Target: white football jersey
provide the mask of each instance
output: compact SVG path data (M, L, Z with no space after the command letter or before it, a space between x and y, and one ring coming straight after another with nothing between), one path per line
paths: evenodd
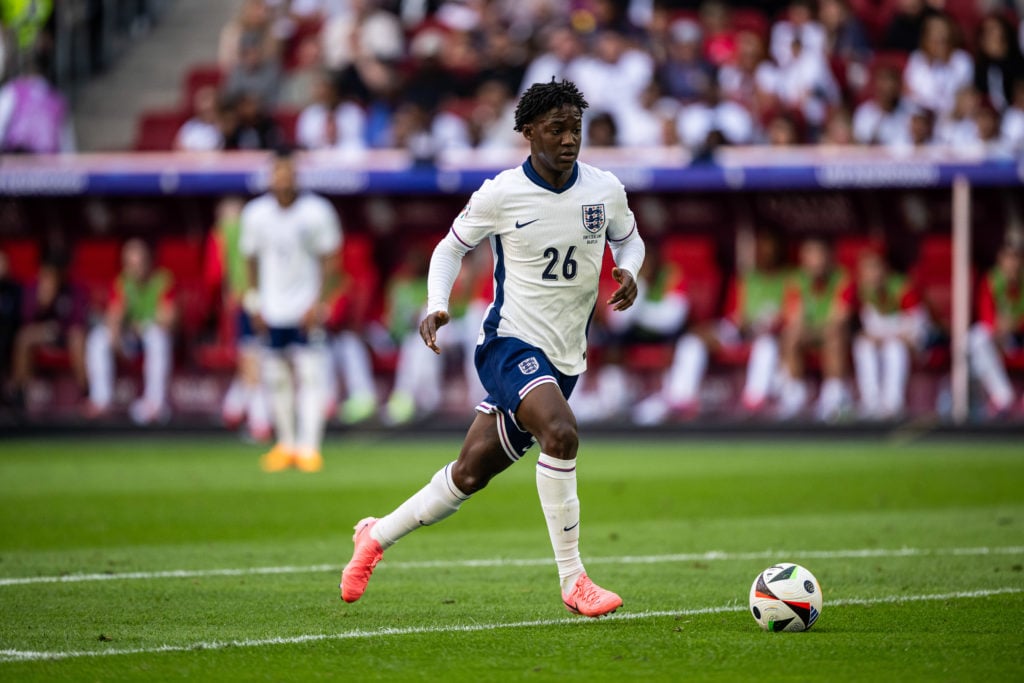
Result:
M301 193L289 207L282 207L274 196L268 193L248 202L241 215L240 250L247 257L255 257L258 262L258 287L260 303L260 313L267 325L274 327L296 327L302 317L319 299L322 279L320 258L338 251L341 243L341 231L337 214L331 204L324 198L310 193Z
M614 175L578 161L570 181L557 190L540 177L527 160L521 167L504 171L477 190L451 227L451 235L469 249L489 238L494 258L494 299L482 323L481 341L493 336L514 337L541 349L561 372L576 376L586 369L586 331L596 303L600 274L607 241L620 242L635 235L636 222L628 205L624 187Z

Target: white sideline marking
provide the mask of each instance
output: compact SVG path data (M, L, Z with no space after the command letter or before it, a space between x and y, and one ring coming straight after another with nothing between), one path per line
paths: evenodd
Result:
M329 634L312 634L273 638L199 642L186 645L167 645L145 648L113 649L90 651L46 651L0 650L0 663L4 663L139 654L170 653L301 644L313 642L412 635L462 633L562 625L585 625L611 621L628 621L660 617L693 616L746 611L746 606L734 603L725 605L681 610L664 610L614 614L599 620L575 617L475 624L460 624L445 626L425 626L348 631ZM1016 587L920 595L894 595L877 598L860 599L856 598L831 600L828 606L868 606L882 604L979 598L1024 592L1024 588Z
M799 551L771 550L738 553L715 551L700 553L630 556L586 557L587 564L649 564L703 561L733 561L787 558L820 559L853 559L940 556L1016 555L1024 554L1024 546L1004 546L999 547L947 548L851 549L827 551ZM0 587L37 584L103 581L169 579L335 572L342 570L342 565L318 564L312 565L189 570L174 570L143 572L74 574L45 576L0 578ZM393 562L383 561L379 569L427 569L549 566L555 563L552 558L494 558L486 559Z

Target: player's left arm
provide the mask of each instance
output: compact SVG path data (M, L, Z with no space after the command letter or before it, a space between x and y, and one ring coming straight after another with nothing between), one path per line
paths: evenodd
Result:
M342 240L342 234L339 219L333 207L324 199L321 207L322 215L314 237L314 247L318 256L320 272L320 288L317 299L302 318L302 326L308 331L322 327L326 324L331 311L331 297L336 292L338 283L338 255Z
M626 310L636 301L638 291L635 277L640 271L645 257L645 245L639 234L635 218L627 203L624 187L620 192L619 205L612 215L620 217L610 223L607 230L607 238L616 266L612 271L613 278L620 285L607 302L616 311Z

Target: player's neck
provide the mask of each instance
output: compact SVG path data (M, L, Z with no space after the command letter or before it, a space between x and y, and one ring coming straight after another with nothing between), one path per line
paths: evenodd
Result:
M293 191L289 191L287 192L280 192L274 193L275 198L281 207L286 208L292 205L295 201L297 197L297 193Z

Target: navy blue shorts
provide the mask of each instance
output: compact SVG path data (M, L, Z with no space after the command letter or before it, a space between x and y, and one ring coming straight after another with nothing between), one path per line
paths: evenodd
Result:
M552 365L543 351L518 339L509 337L493 337L476 348L475 361L479 377L488 395L476 408L478 412L500 416L497 422L499 438L507 455L514 461L522 457L536 441L533 435L521 428L515 419L515 414L524 397L536 387L546 383L556 384L565 398L569 398L576 384L578 377L563 374Z
M263 339L265 346L276 351L282 351L292 346L303 346L308 345L309 341L305 331L297 327L268 327L267 332Z
M248 342L253 340L256 336L252 323L250 315L243 309L239 306L236 316L236 326L235 330L236 336L236 341L241 342Z

